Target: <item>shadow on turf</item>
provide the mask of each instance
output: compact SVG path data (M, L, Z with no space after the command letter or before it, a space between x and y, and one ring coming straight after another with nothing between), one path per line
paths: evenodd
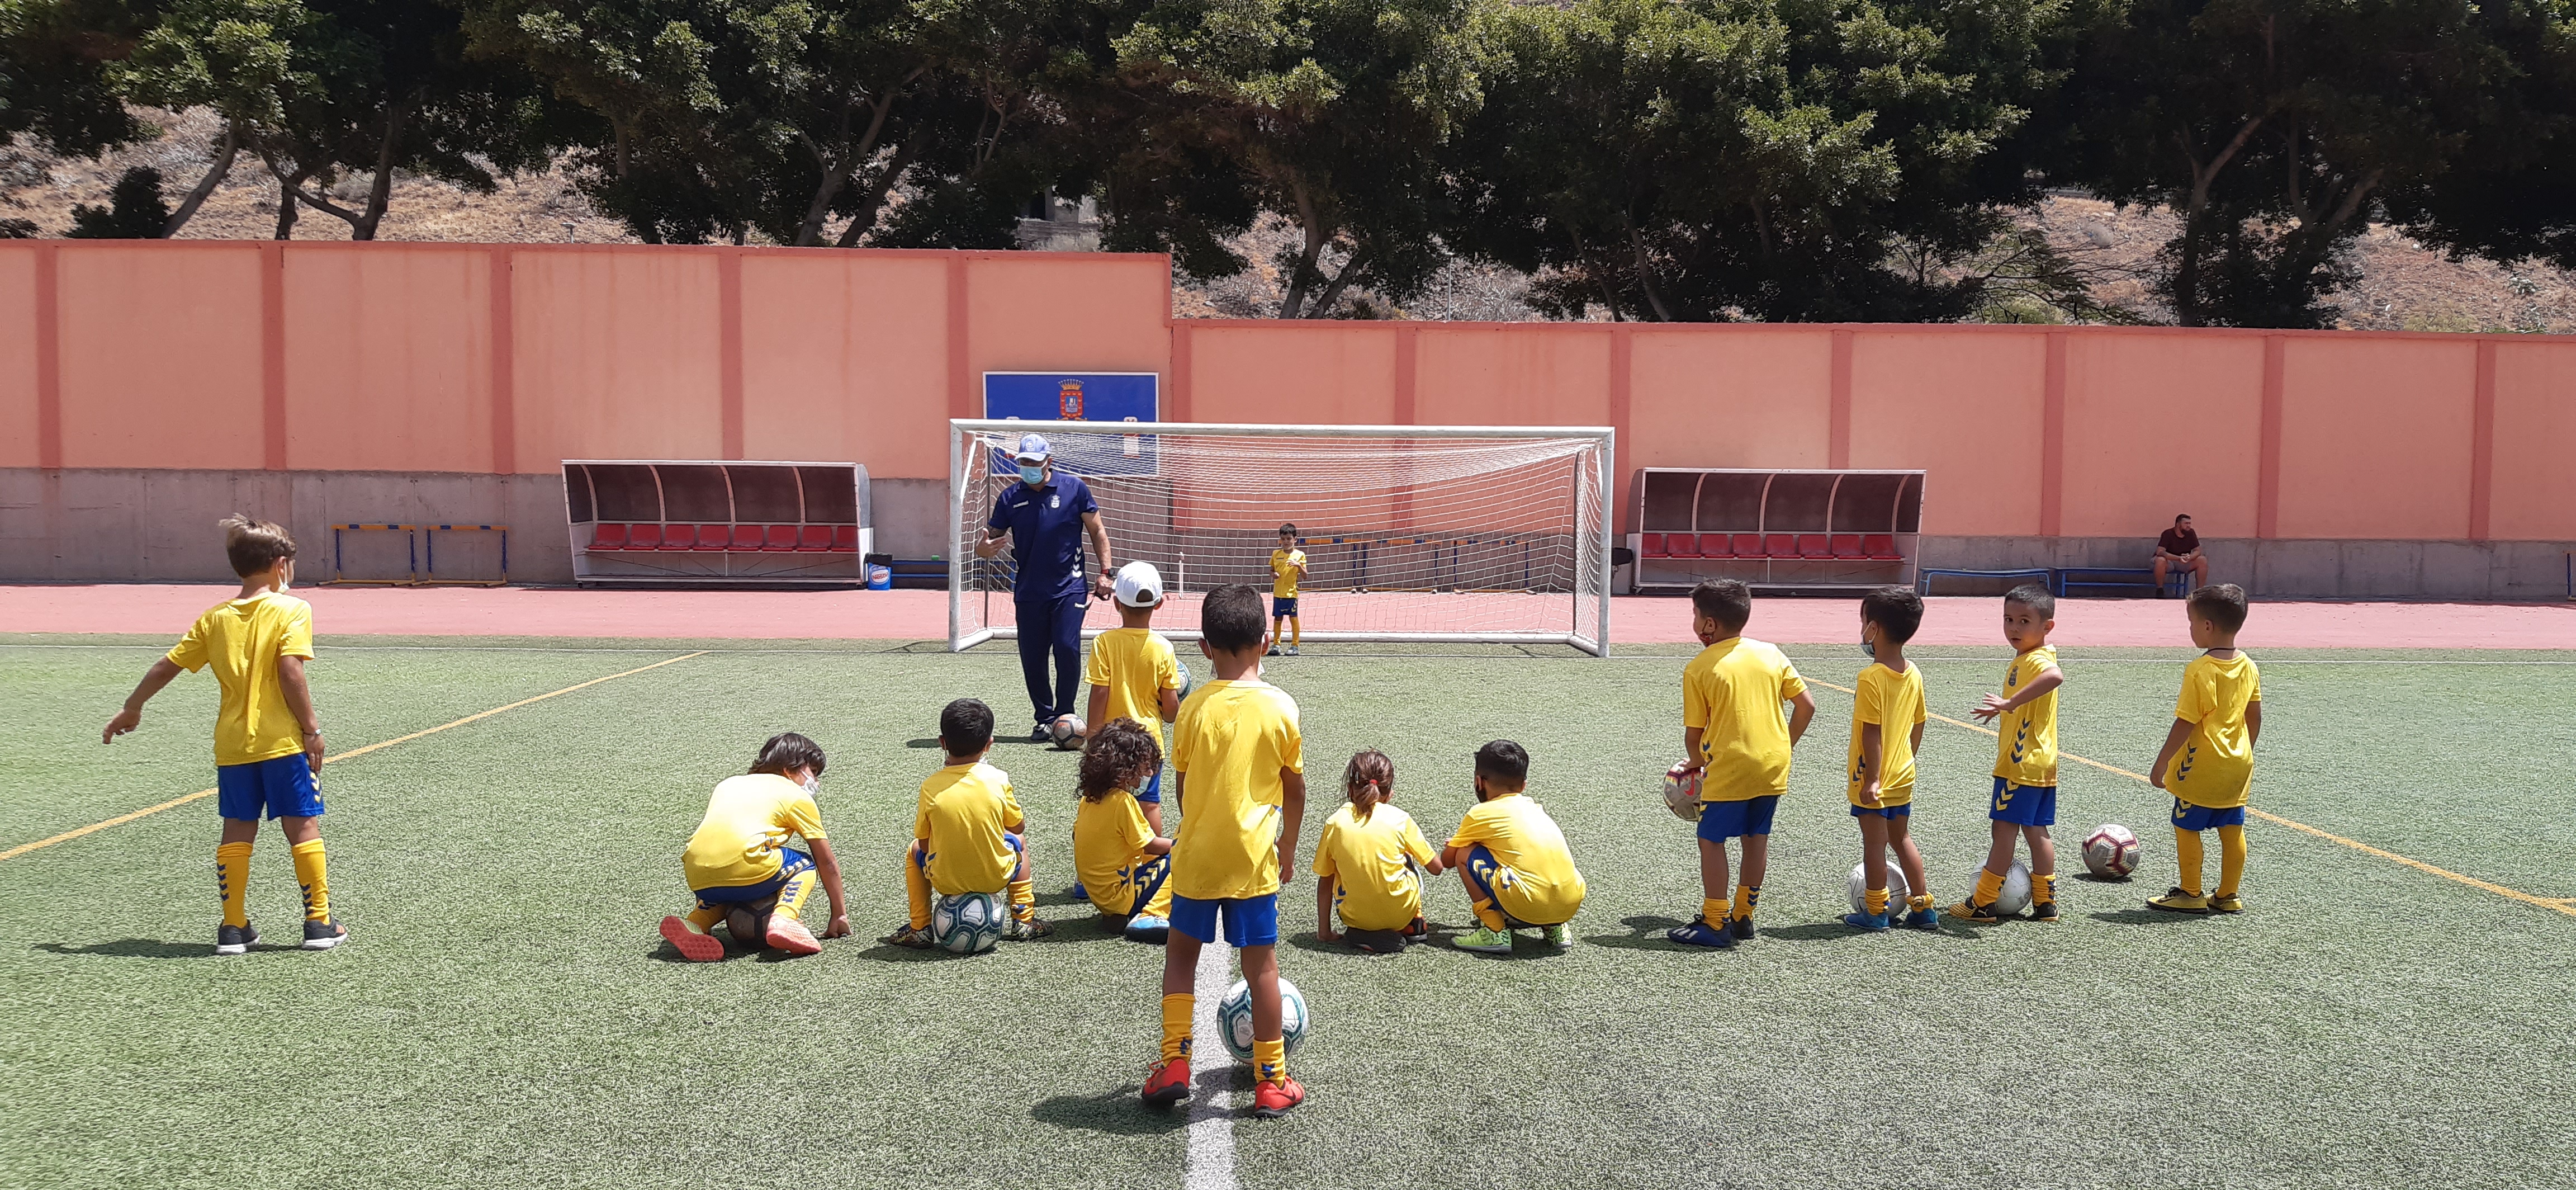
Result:
M2167 912L2140 907L2096 912L2087 915L2096 920L2117 925L2170 925L2209 920L2210 915Z
M1190 1114L1188 1108L1156 1109L1143 1104L1139 1098L1141 1084L1130 1083L1095 1095L1061 1095L1042 1100L1030 1108L1030 1118L1043 1123L1122 1136L1164 1136L1187 1127ZM1230 1078L1232 1072L1220 1070L1207 1073Z
M163 959L216 958L212 946L204 942L181 942L134 938L86 945L49 942L36 944L31 948L69 956ZM255 952L301 949L296 947L262 945L251 948Z

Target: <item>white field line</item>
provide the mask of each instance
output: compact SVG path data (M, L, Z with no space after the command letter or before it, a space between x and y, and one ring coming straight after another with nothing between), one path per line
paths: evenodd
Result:
M1229 1087L1234 1061L1225 1046L1216 1015L1217 1006L1230 987L1232 948L1220 940L1203 945L1196 973L1192 1080L1194 1089L1186 1130L1185 1190L1234 1190L1237 1186L1234 1150L1232 1093Z

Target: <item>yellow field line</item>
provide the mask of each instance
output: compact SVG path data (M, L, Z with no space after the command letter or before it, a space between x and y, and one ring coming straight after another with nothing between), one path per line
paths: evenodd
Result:
M2264 821L2293 829L2355 850L2506 898L2576 917L2576 898L2545 898L2452 871L2248 806L2247 813ZM2061 750L2060 759L2073 761L2153 786L2149 776ZM1990 736L1999 735L1994 729L1927 711L1927 718ZM1856 693L1852 689L1809 678L1807 682L1850 695Z
M323 763L327 765L351 759L392 746L443 732L498 714L703 655L708 651L701 650L614 674L606 675L550 692L472 714L438 726L326 756ZM208 788L150 807L1 851L0 862L213 796L218 790Z

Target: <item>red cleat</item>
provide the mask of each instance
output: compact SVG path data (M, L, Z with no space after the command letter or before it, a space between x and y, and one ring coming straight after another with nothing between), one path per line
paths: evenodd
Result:
M1285 1114L1302 1103L1305 1096L1302 1086L1293 1079L1284 1079L1278 1082L1263 1081L1256 1086L1252 1115L1257 1118L1276 1118Z
M1191 1094L1191 1068L1189 1058L1178 1057L1162 1063L1149 1078L1142 1089L1142 1098L1147 1105L1158 1107L1169 1107L1187 1100Z
M808 928L795 918L774 916L769 921L764 940L767 946L792 956L811 955L821 952L820 944Z
M678 950L684 959L693 962L711 962L721 960L725 954L724 944L713 936L695 931L679 916L665 916L659 926L661 936Z

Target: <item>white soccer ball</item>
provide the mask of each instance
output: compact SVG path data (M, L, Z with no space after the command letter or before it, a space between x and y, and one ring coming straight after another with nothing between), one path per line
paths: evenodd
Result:
M1909 882L1905 878L1900 864L1890 859L1885 865L1885 884L1891 910L1906 903L1911 894ZM1866 864L1855 864L1848 878L1849 902L1854 913L1866 913Z
M2084 857L2087 868L2098 879L2125 880L2136 867L2141 847L2140 840L2129 828L2116 824L2104 824L2084 841Z
M1008 910L1001 896L989 893L969 893L941 897L934 903L930 927L932 942L939 948L956 954L974 954L992 949L1003 933L1007 920Z
M1083 722L1078 716L1068 714L1057 717L1049 726L1049 735L1054 746L1061 750L1077 750L1081 747L1085 730Z
M1248 982L1239 979L1231 987L1216 1008L1220 1035L1227 1050L1237 1063L1250 1066L1254 1060L1254 1025ZM1311 1020L1307 1004L1301 992L1284 977L1277 980L1282 1001L1283 1040L1286 1052L1293 1053L1308 1030Z
M1992 907L1997 917L2013 917L2025 910L2031 904L2033 883L2032 875L2026 863L2016 860L2008 870ZM1971 886L1984 875L1981 867L1969 876Z
M1686 762L1674 765L1663 777L1662 794L1665 804L1676 816L1686 821L1697 822L1702 813L1701 793L1704 770L1684 771Z
M1176 656L1175 661L1179 683L1177 695L1185 701L1195 687L1195 679L1185 662Z

